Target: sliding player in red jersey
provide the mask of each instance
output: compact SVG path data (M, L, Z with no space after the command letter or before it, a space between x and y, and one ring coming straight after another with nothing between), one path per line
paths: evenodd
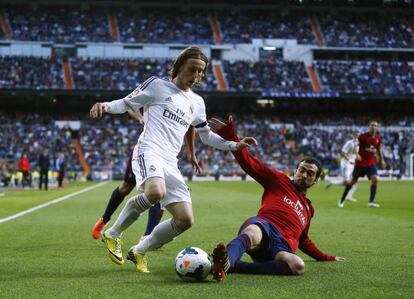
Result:
M306 191L317 182L322 170L320 163L315 159L308 157L301 160L298 164L292 180L284 174L266 165L252 156L246 148L238 152L232 152L243 170L263 186L264 190L261 207L257 215L246 220L240 228L238 236L226 246L222 243L218 243L212 252L213 260L212 274L217 281L223 280L228 272L255 274L282 275L299 275L304 273L305 269L304 261L294 253L299 249L311 257L319 261L345 261L343 257L327 255L319 250L309 237L308 233L310 225L310 221L314 214L314 209L311 202L306 196ZM233 141L239 140L230 116L227 125L217 119L210 119L209 126L219 135L225 139ZM249 254L254 262L245 262L239 261L244 253Z
M338 204L341 209L344 205L345 199L349 191L352 187L358 181L359 177L363 177L366 175L371 180L370 195L368 206L370 207L379 208L380 204L374 202L377 189L378 176L376 163L377 165L376 155L378 154L380 164L382 168L385 168L385 163L381 149L381 137L377 131L378 124L377 121L371 121L369 127L369 131L363 134L358 137L359 145L359 150L351 182L346 185L343 195Z

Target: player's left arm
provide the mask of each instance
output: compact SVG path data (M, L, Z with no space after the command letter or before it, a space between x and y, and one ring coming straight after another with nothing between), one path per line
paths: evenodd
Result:
M306 229L306 231L301 234L299 245L299 249L306 254L311 257L318 261L345 261L345 258L340 256L333 256L323 253L313 242L309 237Z
M197 173L201 173L201 168L196 157L195 152L195 140L196 134L195 130L193 126L190 126L188 130L185 135L185 142L186 148L188 153L190 162Z
M198 114L194 124L196 130L199 134L200 138L203 143L218 149L222 150L239 151L245 148L249 147L249 145L256 144L257 146L257 141L251 137L246 137L240 140L234 141L230 141L223 138L211 130L207 121L205 109L204 101L200 102L199 101Z
M246 137L237 142L233 141L229 141L223 138L217 134L211 131L207 123L203 124L201 129L197 125L199 136L203 143L218 149L223 150L235 151L239 151L252 145L257 145L257 141L252 137Z

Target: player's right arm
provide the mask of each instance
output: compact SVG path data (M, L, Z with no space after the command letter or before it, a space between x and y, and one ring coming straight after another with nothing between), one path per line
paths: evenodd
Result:
M99 102L94 104L90 111L90 118L98 118L102 117L103 113L120 114L127 112L129 110L136 112L142 107L150 103L154 99L153 95L156 90L157 78L152 76L143 83L131 93L127 96L121 99L116 100L109 102Z
M264 187L270 184L272 184L277 176L275 170L269 167L251 155L247 149L245 148L239 151L231 151L240 165L244 171L258 182ZM209 125L212 129L214 131L223 138L227 140L238 142L241 139L237 135L233 124L231 116L230 116L227 123L225 124L218 120L214 119L209 120Z

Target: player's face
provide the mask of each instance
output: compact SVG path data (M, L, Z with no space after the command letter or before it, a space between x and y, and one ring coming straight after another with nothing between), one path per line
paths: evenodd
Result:
M374 121L370 123L369 128L369 132L372 136L373 135L376 133L378 124L378 123Z
M314 164L309 163L305 161L302 161L299 165L294 175L294 182L297 187L303 191L305 191L309 188L316 183L317 179L316 174L317 176L318 167Z
M204 70L206 66L206 63L200 59L191 58L186 60L176 78L176 82L179 87L185 90L191 88L195 84L200 82L204 74Z

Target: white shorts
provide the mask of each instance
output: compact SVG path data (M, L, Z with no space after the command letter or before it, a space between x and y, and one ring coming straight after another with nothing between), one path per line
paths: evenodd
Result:
M138 192L142 192L143 190L142 186L147 179L154 177L159 177L164 179L166 187L166 195L160 202L162 208L163 208L172 203L181 202L187 202L191 203L191 198L188 186L187 186L181 173L176 165L171 165L163 161L160 157L146 153L139 153L135 147L132 159L132 169L136 179L136 185Z
M346 182L350 182L352 178L353 168L354 170L354 165L347 162L345 163L341 163L341 174Z

